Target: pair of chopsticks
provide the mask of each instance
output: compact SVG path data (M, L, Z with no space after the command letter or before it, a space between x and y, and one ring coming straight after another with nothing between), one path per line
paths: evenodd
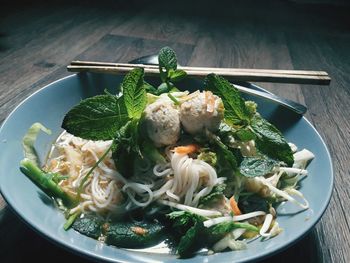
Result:
M243 81L266 82L285 83L306 84L329 85L331 79L326 71L291 70L283 70L261 69L226 68L196 67L179 66L178 69L185 70L189 77L202 78L211 73L214 73L222 76L232 81ZM67 66L68 71L75 72L89 72L115 74L124 74L129 72L136 67L143 67L146 75L159 75L159 70L158 66L154 65L136 64L116 63L85 61L72 61L70 65Z

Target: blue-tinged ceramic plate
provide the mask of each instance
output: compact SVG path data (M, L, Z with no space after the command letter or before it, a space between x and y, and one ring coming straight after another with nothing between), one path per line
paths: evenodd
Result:
M0 186L1 192L7 202L19 216L33 228L44 236L66 248L98 260L104 260L114 262L205 262L242 262L259 259L272 254L290 245L299 239L312 228L321 217L329 202L333 185L333 174L332 165L329 153L325 144L315 128L305 119L288 110L278 107L270 101L246 97L259 103L258 111L282 130L288 141L295 143L300 149L305 148L315 153L315 158L308 167L309 175L301 184L301 189L310 204L310 209L294 215L295 207L287 205L279 208L278 222L284 231L276 237L265 241L259 239L249 243L247 250L219 253L212 255L201 254L189 259L178 259L176 255L167 254L161 249L157 249L142 251L127 250L105 245L95 240L80 234L73 230L63 231L63 225L65 220L63 215L43 193L19 171L19 163L23 156L21 141L28 128L35 122L40 122L53 131L51 136L43 134L39 136L36 147L43 161L52 143L62 130L60 126L65 113L82 99L102 92L106 88L115 93L122 77L109 75L80 74L70 76L57 81L43 88L26 99L13 111L3 124L0 130ZM189 79L183 86L192 90L200 88L199 83ZM249 84L244 84L254 88L258 88Z

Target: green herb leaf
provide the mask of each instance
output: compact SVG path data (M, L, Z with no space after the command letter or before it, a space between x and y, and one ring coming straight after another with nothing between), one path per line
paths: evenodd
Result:
M129 118L138 119L140 118L143 111L147 103L147 97L143 79L144 72L142 68L135 68L125 76L121 86L122 88L125 104Z
M165 158L154 145L153 143L147 140L145 140L142 145L142 153L144 157L145 155L148 159L157 164L162 163L160 164L164 164L166 163L166 159Z
M168 77L169 77L171 81L175 82L179 81L183 79L187 76L187 73L183 70L175 69L177 70L170 69L168 73Z
M102 219L96 215L92 214L86 214L85 216L81 218L77 218L72 225L73 229L81 233L82 234L92 238L96 239L100 237L102 232L102 227L103 223L104 223Z
M274 168L279 162L275 160L267 158L259 157L245 157L241 163L239 168L241 174L247 177L252 177L263 176L271 172Z
M256 194L252 194L254 195L241 196L239 199L238 205L240 210L244 213L248 213L256 211L261 211L268 212L270 206L267 200Z
M239 129L235 134L238 139L244 142L251 141L249 140L253 140L257 137L256 136L251 130L247 129Z
M199 205L206 205L214 201L218 198L223 197L225 189L226 189L226 184L217 184L219 185L215 185L212 190L208 195L201 197L199 201Z
M208 246L210 247L235 229L240 228L246 229L246 230L255 232L259 232L259 228L255 226L248 223L241 223L229 221L227 222L220 223L210 227L210 228L206 229Z
M222 77L212 73L208 75L205 79L204 84L205 89L211 91L222 99L225 109L225 119L229 124L236 125L245 125L249 123L250 117L249 112L246 106L244 101L241 97L239 91L230 83Z
M277 159L284 162L289 166L293 165L294 160L292 151L290 147L280 131L273 125L259 115L255 115L251 122L251 126L257 136L256 141L256 145L259 151L267 155L272 158Z
M158 86L157 91L157 95L158 95L169 92L170 89L169 84L164 82L165 83L162 83Z
M63 119L62 127L70 133L81 138L93 140L109 140L114 138L117 131L126 123L128 118L127 113L123 99L110 95L98 95L84 100L70 110Z
M144 82L144 86L143 84L145 90L147 91L145 92L155 95L157 94L157 89L152 85L145 81Z
M177 59L175 51L173 50L169 47L163 47L159 52L158 58L159 66L159 67L164 68L165 68L167 72L171 69L176 70L177 68Z
M159 222L155 220L150 221L114 221L109 223L105 231L106 241L105 239L106 244L113 245L118 247L133 248L143 248L158 244L162 238L164 238L163 234L165 229L164 225Z
M180 256L181 257L185 257L189 256L195 252L204 245L204 242L201 242L202 238L200 238L202 233L204 233L204 226L203 224L204 218L200 216L188 212L182 211L174 211L166 216L173 222L172 229L176 231L180 236L180 240L178 245L177 250Z
M209 134L206 136L208 136L210 140L216 147L216 153L218 154L219 160L222 156L224 158L233 170L236 170L238 166L237 161L237 159L233 152L223 143L219 137L213 134Z
M198 220L196 220L194 224L186 233L180 240L177 250L181 258L182 257L187 257L191 255L201 248L204 244L204 243L200 241L202 240L201 236L203 232L204 228L203 222Z

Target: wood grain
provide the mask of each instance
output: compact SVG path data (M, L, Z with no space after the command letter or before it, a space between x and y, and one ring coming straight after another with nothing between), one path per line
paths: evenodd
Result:
M64 67L72 60L87 60L125 62L141 56L153 54L166 45L175 49L179 55L180 64L192 66L324 70L330 73L332 80L330 88L311 88L307 85L263 84L263 87L281 96L306 104L309 109L307 115L325 140L332 155L335 173L335 189L328 209L322 219L310 233L288 249L262 262L350 262L350 143L349 139L350 123L350 52L349 5L321 4L309 4L298 1L221 1L217 3L201 1L178 1L170 9L168 3L159 1L109 1L82 1L74 4L69 1L54 1L50 4L43 1L23 5L21 9L14 6L1 8L0 41L0 123L16 105L34 91L57 79L70 74ZM87 261L50 243L27 227L9 210L0 196L0 262L15 262L42 261L50 257L65 261L83 262ZM24 250L18 254L18 247Z

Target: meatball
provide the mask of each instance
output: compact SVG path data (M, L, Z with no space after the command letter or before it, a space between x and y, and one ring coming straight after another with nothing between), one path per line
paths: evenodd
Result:
M190 99L181 104L180 115L180 119L184 129L190 134L194 134L199 133L206 129L213 132L219 128L220 123L224 116L224 108L222 100L211 92L209 91L204 91L191 94L188 96L192 96Z
M180 136L180 124L179 113L172 102L167 101L163 100L157 100L157 101L147 106L145 110L145 116L144 120L148 135L151 140L158 146L163 146L170 145L176 143Z

